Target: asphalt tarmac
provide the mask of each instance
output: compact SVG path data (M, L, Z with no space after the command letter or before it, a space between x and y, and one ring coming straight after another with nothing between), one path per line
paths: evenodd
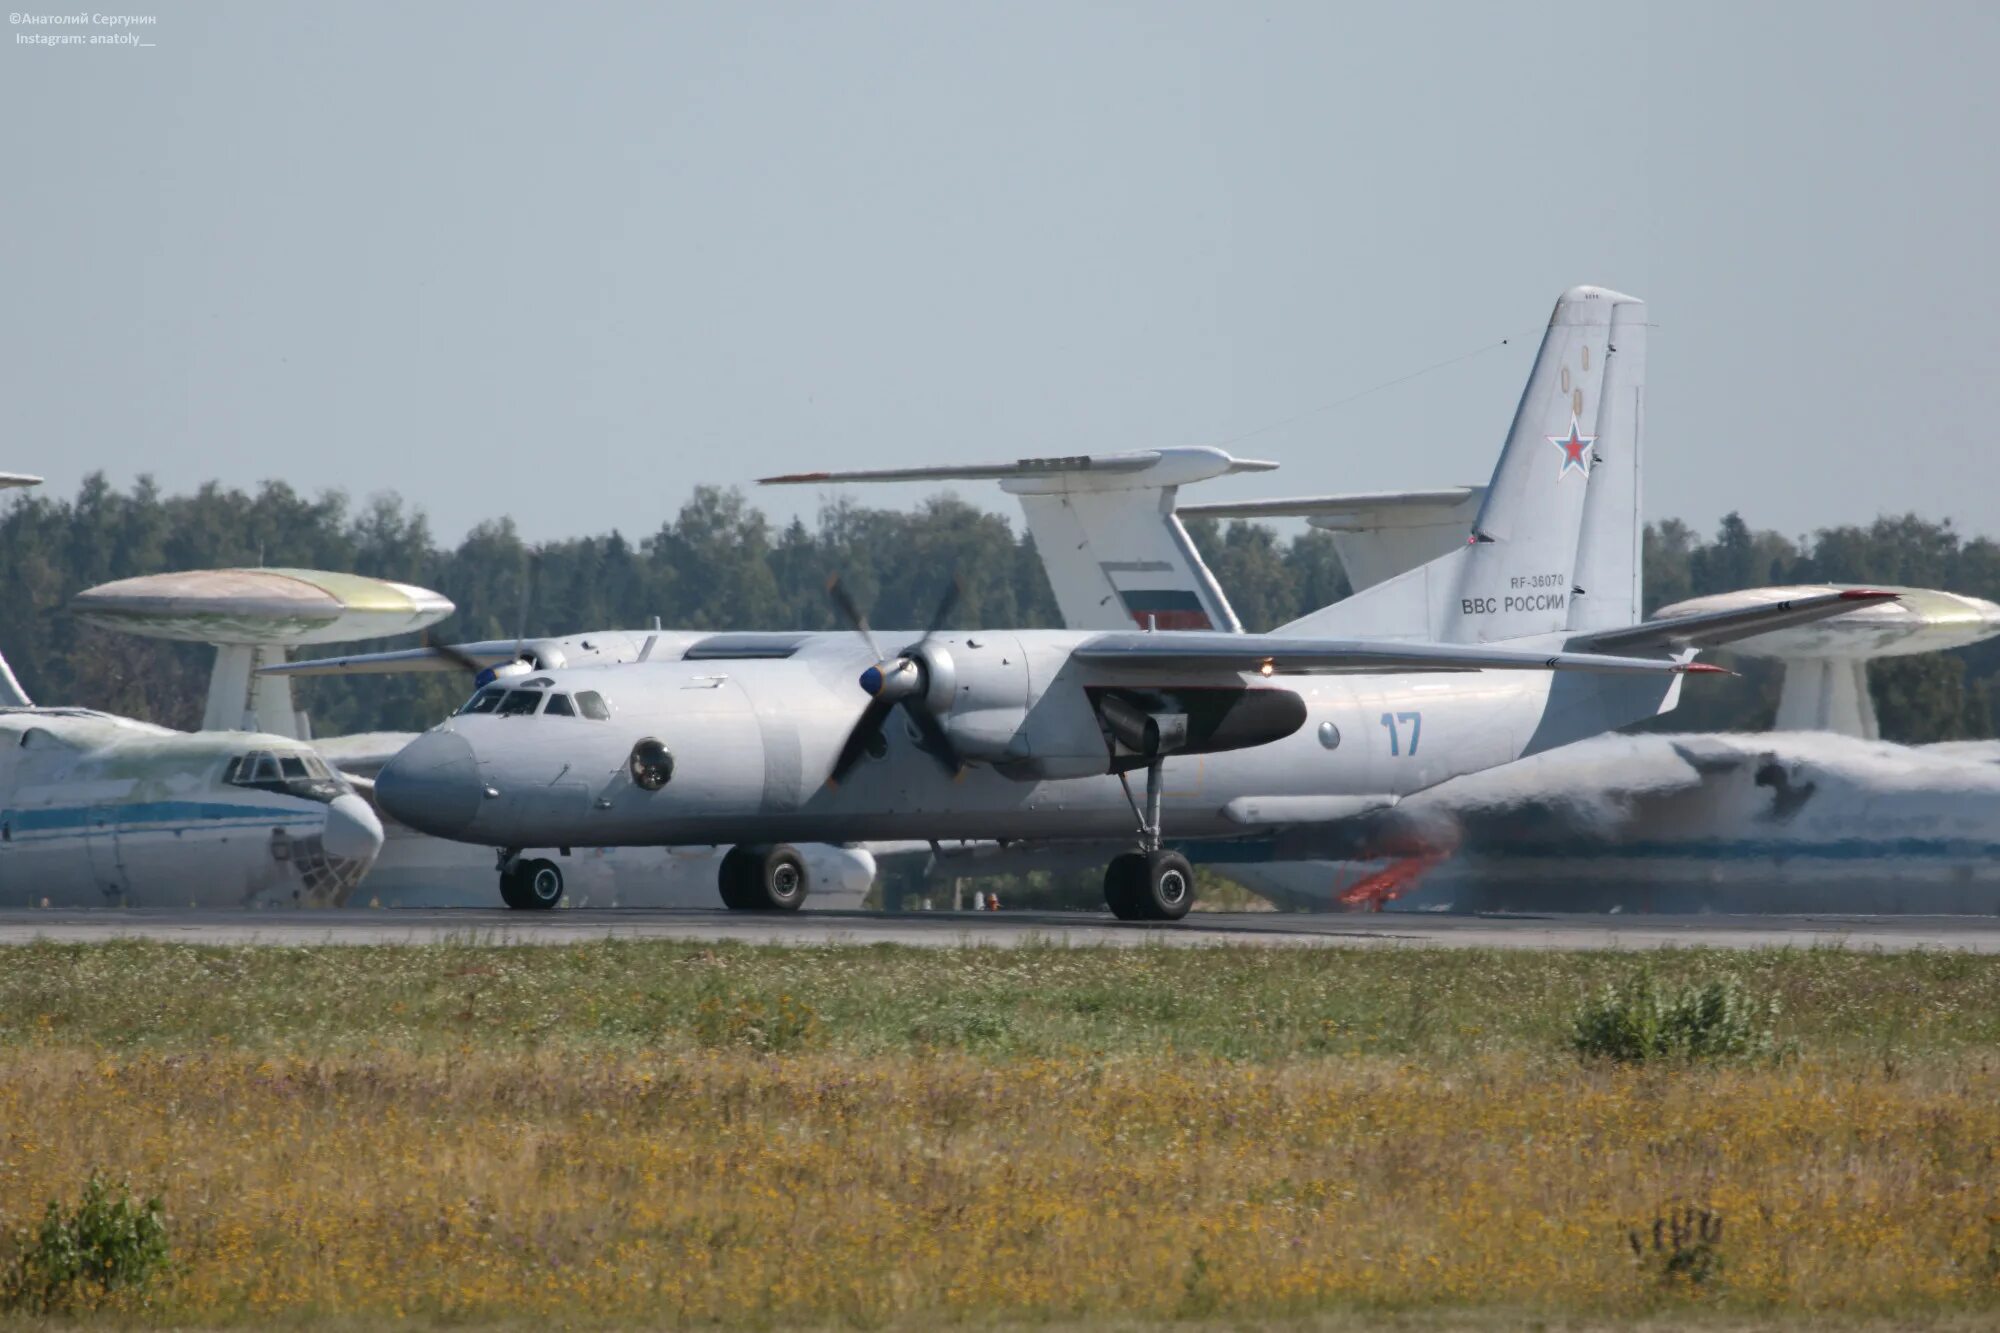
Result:
M0 911L0 946L42 940L86 942L135 937L202 944L318 946L456 941L502 944L558 944L614 938L726 941L765 944L898 944L925 947L1111 946L1424 947L1543 949L1824 948L1895 952L1924 949L2000 954L2000 917L1536 915L1196 913L1177 924L1134 924L1091 913L935 912L894 915L859 911L812 911L791 915L752 915L718 910L565 910L542 914L476 909L305 911L46 909Z

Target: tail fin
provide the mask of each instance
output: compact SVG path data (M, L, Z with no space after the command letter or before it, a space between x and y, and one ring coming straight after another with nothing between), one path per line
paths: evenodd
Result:
M32 707L32 702L26 694L5 658L0 656L0 707ZM0 489L7 489L31 487L41 484L42 478L27 474L0 472Z
M32 702L19 683L11 668L4 658L0 656L0 707L32 707Z
M1571 288L1558 300L1500 457L1466 542L1451 553L1294 622L1281 633L1473 643L1502 641L1569 630L1584 568L1604 587L1580 612L1609 623L1629 623L1637 616L1611 610L1637 597L1638 396L1643 388L1644 304L1636 298L1588 286ZM1605 472L1605 498L1593 501L1599 457L1620 460Z
M1569 629L1580 631L1602 630L1637 623L1642 616L1641 593L1643 419L1647 332L1644 303L1621 297L1613 308L1584 515L1574 571Z

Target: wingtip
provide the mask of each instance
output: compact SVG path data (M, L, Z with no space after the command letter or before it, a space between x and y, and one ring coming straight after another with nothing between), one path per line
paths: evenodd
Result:
M1893 591L1862 588L1842 589L1838 595L1842 601L1864 601L1873 602L1898 599L1901 594Z
M821 471L792 474L785 474L756 479L756 485L765 485L800 484L827 480L833 475L829 472Z
M1691 662L1682 665L1680 669L1682 673L1693 674L1717 674L1732 676L1739 674L1731 670L1714 664Z

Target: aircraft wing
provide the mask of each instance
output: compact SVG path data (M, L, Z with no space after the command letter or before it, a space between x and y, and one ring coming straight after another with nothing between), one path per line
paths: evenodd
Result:
M1201 670L1256 672L1264 674L1514 670L1581 671L1621 674L1674 674L1724 671L1720 667L1652 658L1611 656L1584 652L1532 652L1479 646L1320 639L1255 634L1115 632L1089 638L1072 651L1072 659L1107 668L1167 672Z
M509 639L452 645L449 651L431 646L410 649L288 662L258 668L258 675L310 676L463 671L473 662L482 667L497 666L513 660L520 647L520 640Z
M1588 634L1569 640L1569 647L1587 652L1614 652L1654 649L1713 648L1776 630L1823 620L1863 607L1897 599L1898 593L1868 589L1848 589L1799 597L1763 605L1650 620L1631 627Z

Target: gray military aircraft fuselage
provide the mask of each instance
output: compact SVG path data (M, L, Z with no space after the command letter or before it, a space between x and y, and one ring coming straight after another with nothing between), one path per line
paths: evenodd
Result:
M757 864L787 842L909 838L1126 842L1157 861L1164 830L1181 839L1337 836L1345 821L1449 777L1491 766L1669 708L1681 671L1702 669L1675 660L1474 646L1343 642L1247 635L978 631L934 633L887 659L852 634L686 636L642 663L536 672L482 686L456 715L412 743L380 773L376 796L394 816L430 834L499 847L736 844ZM1132 915L1172 916L1185 909L1169 884L1167 900Z
M794 907L804 891L803 873L787 842L916 839L1124 843L1106 870L1106 902L1120 917L1172 919L1189 909L1193 871L1165 838L1266 840L1283 856L1345 855L1359 817L1434 784L1649 717L1672 707L1695 650L1848 611L1891 594L1858 589L1636 624L1640 541L1637 494L1646 319L1643 302L1606 289L1579 286L1559 298L1496 467L1461 546L1269 633L943 630L953 606L949 595L921 637L887 654L836 582L833 601L857 633L657 635L624 664L584 666L566 650L518 664L380 771L376 797L393 816L425 832L502 848L503 893L523 874L560 894L561 871L550 861L521 865L517 848L548 845L735 844L720 868L721 896L730 907ZM370 670L409 660L407 652L353 663ZM610 657L611 643L577 648Z

